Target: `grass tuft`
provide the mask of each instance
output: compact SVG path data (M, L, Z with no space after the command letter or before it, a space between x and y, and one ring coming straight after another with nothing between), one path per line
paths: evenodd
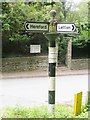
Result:
M80 115L76 116L74 116L73 111L73 107L60 105L56 105L54 114L52 114L48 113L48 106L44 106L34 107L30 108L30 107L17 106L13 107L8 107L4 109L4 111L3 115L0 116L0 117L7 118L88 118L88 111L90 111L90 105L88 105L86 106L82 106L82 111ZM89 106L89 110L88 107Z

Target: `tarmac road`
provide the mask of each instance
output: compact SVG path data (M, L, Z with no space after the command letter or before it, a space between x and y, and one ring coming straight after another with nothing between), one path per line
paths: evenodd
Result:
M1 79L0 82L0 107L9 106L21 105L24 106L30 106L37 105L35 106L42 105L47 105L48 103L48 77L45 77L41 76L43 77L39 77L21 78L9 78ZM85 102L86 98L86 93L88 90L88 75L86 74L84 75L76 75L58 76L56 78L56 103L64 104L73 105L74 98L74 94L82 91L83 93L83 102Z

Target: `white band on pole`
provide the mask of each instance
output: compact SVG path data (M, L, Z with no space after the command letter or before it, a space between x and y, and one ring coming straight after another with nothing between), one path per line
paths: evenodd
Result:
M56 63L56 47L49 47L49 63Z
M56 47L49 47L49 53L56 53Z
M49 91L54 91L55 89L55 77L49 77Z

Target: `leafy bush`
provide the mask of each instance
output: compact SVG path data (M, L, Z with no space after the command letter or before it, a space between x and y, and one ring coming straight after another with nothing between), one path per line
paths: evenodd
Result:
M58 55L59 61L60 63L64 63L64 65L66 60L67 46L67 39L62 36L64 35L61 36L60 34L60 38L58 40L58 44L59 46L58 51Z

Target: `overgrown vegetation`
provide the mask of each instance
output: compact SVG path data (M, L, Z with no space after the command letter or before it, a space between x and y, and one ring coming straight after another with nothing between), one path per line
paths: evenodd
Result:
M48 108L47 106L35 107L31 107L33 108L19 106L13 107L9 107L4 109L4 114L1 116L4 118L88 118L88 111L90 111L90 105L86 106L82 106L82 111L80 115L76 116L73 114L73 107L60 105L56 105L55 112L54 114L49 114L48 112Z

